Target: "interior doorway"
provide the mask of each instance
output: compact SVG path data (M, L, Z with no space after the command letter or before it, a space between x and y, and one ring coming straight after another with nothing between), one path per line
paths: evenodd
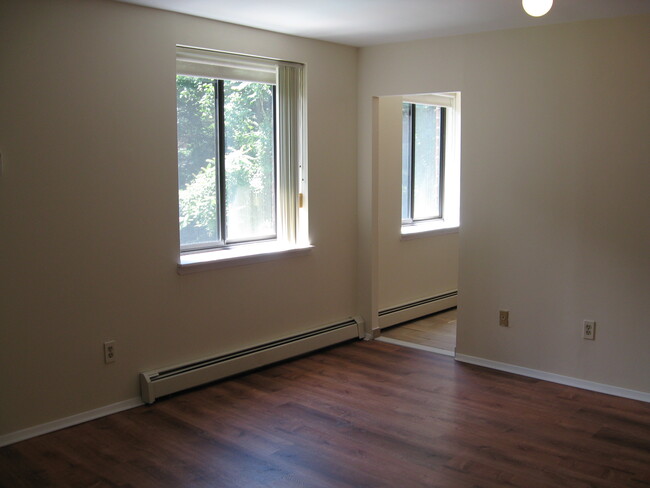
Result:
M377 244L378 256L377 291L380 340L454 356L456 344L456 297L458 290L459 237L460 221L460 165L461 93L451 91L377 97L374 107L374 154L377 166Z

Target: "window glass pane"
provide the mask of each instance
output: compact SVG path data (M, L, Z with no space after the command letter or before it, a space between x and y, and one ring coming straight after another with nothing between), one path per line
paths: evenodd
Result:
M440 217L440 137L441 111L440 107L416 104L415 122L414 173L414 187L413 220L420 220Z
M274 237L276 233L275 208L274 118L273 86L262 83L224 80L225 167L226 227L226 239L231 241L236 240L248 240L266 237Z
M177 76L177 123L178 157L179 207L179 221L181 245L186 246L213 242L218 238L217 229L217 193L215 169L216 153L215 122L215 92L212 80L186 76Z
M410 207L411 201L411 113L411 109L412 105L408 103L403 103L402 108L402 220L407 220L411 219L411 211Z

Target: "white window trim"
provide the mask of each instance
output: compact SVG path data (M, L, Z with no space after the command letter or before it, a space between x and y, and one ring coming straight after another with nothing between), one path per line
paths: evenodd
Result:
M269 261L288 257L306 255L310 253L313 246L308 244L298 244L292 245L275 242L240 245L229 249L222 249L182 254L177 269L178 274L184 275L204 271L251 264Z
M269 81L269 76L277 77L276 85L278 94L283 91L286 96L278 98L284 101L284 116L278 124L276 145L280 154L277 195L293 194L290 198L277 199L278 238L271 242L263 241L197 251L182 251L179 244L179 259L177 270L180 275L213 269L250 264L296 255L308 254L312 247L309 242L308 233L307 180L307 156L306 68L304 64L254 56L217 51L178 45L177 50L177 74L201 74L198 70L205 69L204 76L240 79L248 67L258 71L260 78L248 81ZM280 137L282 128L295 123L296 130L288 133L287 137ZM291 78L292 83L285 84L281 80Z
M445 136L446 141L443 208L443 214L441 218L405 224L401 224L401 240L408 240L458 232L460 221L459 209L460 205L460 130L461 126L460 97L460 92L441 93L403 96L403 102L434 105L447 107L446 131Z
M444 221L443 219L436 219L436 222L424 222L412 225L402 227L400 238L402 240L410 240L420 238L456 233L459 231L459 225L454 225Z

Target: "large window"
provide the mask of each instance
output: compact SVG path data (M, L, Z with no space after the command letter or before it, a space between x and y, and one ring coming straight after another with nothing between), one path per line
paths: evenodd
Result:
M402 112L402 234L409 234L431 230L454 228L458 227L459 180L459 133L460 129L459 116L459 94L453 93L418 95L403 97Z
M211 51L179 47L177 51L177 104L179 223L181 252L191 252L231 248L236 245L269 242L291 243L296 241L302 158L302 65Z

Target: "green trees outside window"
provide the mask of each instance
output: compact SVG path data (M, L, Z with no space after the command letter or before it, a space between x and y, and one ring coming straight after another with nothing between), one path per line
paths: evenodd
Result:
M179 187L179 221L181 245L186 249L273 238L276 234L276 178L274 86L264 83L213 79L179 75L177 81L178 175Z

